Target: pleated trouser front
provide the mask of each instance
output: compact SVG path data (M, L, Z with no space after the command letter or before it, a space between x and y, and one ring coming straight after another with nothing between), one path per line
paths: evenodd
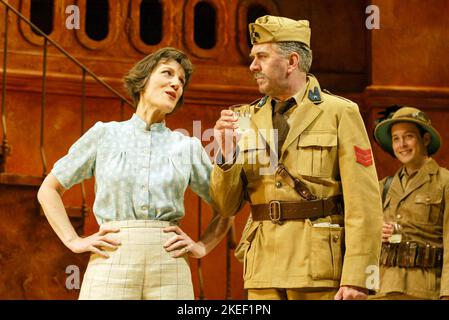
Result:
M117 250L104 250L109 254L110 258L104 258L97 254L92 254L82 283L79 299L95 299L138 300L142 299L149 300L176 300L180 299L187 300L194 299L193 287L188 259L185 255L179 258L173 258L162 246L175 233L164 233L162 229L174 224L166 221L142 220L131 220L129 221L116 221L106 223L109 225L119 227L121 232L115 233L110 233L111 237L118 239L121 243Z

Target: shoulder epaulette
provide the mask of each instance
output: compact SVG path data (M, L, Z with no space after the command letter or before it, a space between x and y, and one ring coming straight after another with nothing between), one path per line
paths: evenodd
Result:
M228 107L228 108L234 110L232 109L239 108L246 105L247 104L235 104L233 105Z
M320 94L320 90L316 85L313 90L311 89L309 90L308 95L308 99L311 101L315 104L319 104L323 102L322 98Z
M322 89L322 91L328 94L336 97L346 101L350 103L352 103L354 102L346 98L332 93L328 90L326 89Z
M256 107L255 112L259 111L258 110L257 108L261 108L266 102L269 97L267 96L265 96L265 97L257 99L252 102L248 104L236 104L230 107L229 108L234 110L235 108L246 107L251 107L255 106Z
M263 96L265 97L256 100L251 103L250 105L255 105L257 102L257 107L261 108L266 102L268 100L269 96Z
M228 108L232 108L232 109L241 107L246 106L253 106L257 104L258 108L259 107L263 106L268 98L268 96L265 96L265 97L257 99L251 102L252 103L236 104L231 106Z

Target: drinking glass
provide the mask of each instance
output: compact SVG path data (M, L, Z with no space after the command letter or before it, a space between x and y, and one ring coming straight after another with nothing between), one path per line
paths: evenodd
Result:
M395 221L394 222L390 222L393 226L394 228L393 233L389 238L389 243L400 243L402 240L402 226Z
M236 131L241 134L250 129L251 125L251 115L249 111L248 112L240 111L234 111L234 116L238 118L237 122L238 128Z

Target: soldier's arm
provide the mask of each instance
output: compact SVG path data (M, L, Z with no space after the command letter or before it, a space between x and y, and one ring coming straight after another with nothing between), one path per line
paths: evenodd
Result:
M244 203L244 193L242 179L241 181L242 164L234 163L225 168L215 164L212 170L210 186L210 193L212 200L212 204L215 210L221 215L227 217L235 215Z
M239 154L236 136L234 129L236 128L235 120L230 110L222 110L221 116L217 121L214 127L214 137L220 149L216 158L216 162L212 170L210 182L210 193L212 200L212 205L219 214L225 217L229 217L235 215L242 206L244 202L244 196L243 184L241 178L241 173L243 169L242 162L237 160L244 155Z
M369 271L378 268L381 244L382 214L381 199L377 175L372 155L370 142L362 119L356 104L348 104L342 114L339 125L338 131L339 151L338 149L339 164L345 207L345 239L346 247L341 282L341 286L348 286L366 288L372 290L377 288L368 288Z

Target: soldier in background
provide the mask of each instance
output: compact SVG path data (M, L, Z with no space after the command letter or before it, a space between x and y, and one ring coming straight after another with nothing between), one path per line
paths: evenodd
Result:
M396 111L393 115L377 124L374 133L375 139L384 150L399 160L403 164L393 177L385 177L379 184L383 195L383 206L384 220L382 232L381 277L379 294L375 299L430 299L449 298L449 257L446 249L449 245L449 171L439 166L431 156L439 150L441 141L438 131L432 126L429 118L419 109L405 106Z
M250 69L253 73L261 93L265 95L259 102L229 110L223 110L215 126L215 138L221 149L211 175L211 194L217 210L224 216L234 216L248 200L251 205L251 219L242 236L240 248L244 258L244 283L250 299L366 299L371 287L367 278L367 270L378 265L381 243L381 199L369 139L356 103L322 91L316 78L309 73L312 59L309 22L305 20L297 21L282 17L264 16L249 25L252 44ZM249 129L236 136L237 123L236 112L242 115L249 115L251 120Z

